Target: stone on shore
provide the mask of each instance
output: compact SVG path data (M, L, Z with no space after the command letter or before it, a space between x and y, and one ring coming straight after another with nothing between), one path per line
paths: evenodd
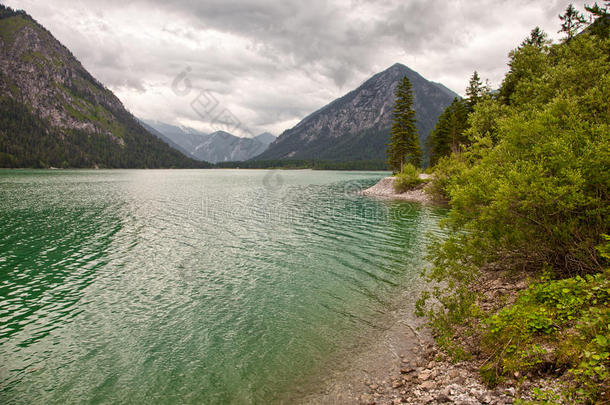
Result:
M403 193L397 193L394 188L395 177L390 176L382 179L375 185L362 191L361 194L363 195L381 198L385 198L424 203L431 203L433 202L429 195L425 191L425 183L413 189ZM425 179L430 178L430 175L424 174L420 174L420 178Z

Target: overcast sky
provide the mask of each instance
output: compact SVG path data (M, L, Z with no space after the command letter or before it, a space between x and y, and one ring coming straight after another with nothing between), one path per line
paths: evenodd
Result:
M507 55L537 24L553 38L558 38L558 16L570 1L550 0L400 0L362 1L279 0L245 1L217 0L103 0L7 0L6 5L26 10L65 44L92 74L115 93L132 113L139 117L189 126L208 132L219 128L219 123L227 123L226 129L235 129L238 124L246 131L235 130L237 135L269 131L277 135L317 109L356 87L369 77L397 62L403 63L430 80L442 83L462 95L469 77L475 69L495 87L499 84L506 70Z

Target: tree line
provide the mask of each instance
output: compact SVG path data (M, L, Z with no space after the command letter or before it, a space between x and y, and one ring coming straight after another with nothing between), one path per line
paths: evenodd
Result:
M610 3L585 7L587 17L570 5L560 17L562 40L553 44L538 26L509 55L508 70L498 90L491 92L475 74L470 81L466 98L454 101L441 116L430 138L434 179L429 190L449 202L450 211L443 225L449 234L447 238L435 240L428 255L432 265L426 273L429 280L441 283L422 296L417 308L428 315L440 345L455 357L479 356L482 360L481 377L490 385L508 381L515 375L548 375L549 371L563 375L561 392L539 394L563 403L601 403L606 400L610 381L610 237L610 85ZM480 307L482 283L490 277L505 280L512 278L529 279L530 287L520 292L511 306L496 302L490 309ZM470 347L462 345L456 337L465 329L476 343ZM435 297L435 304L425 305L429 296Z

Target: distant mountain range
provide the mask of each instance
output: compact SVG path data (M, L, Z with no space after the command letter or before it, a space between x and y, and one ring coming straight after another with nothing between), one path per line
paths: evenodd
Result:
M260 160L283 159L352 160L378 160L385 159L397 83L406 75L411 82L414 93L414 104L420 141L423 145L441 113L458 95L442 85L427 80L416 72L401 64L395 64L386 70L373 76L356 89L307 116L294 127L283 132L269 148L255 159Z
M117 97L87 72L75 57L43 27L23 11L15 11L0 4L0 167L147 167L210 167L207 163L188 158L145 130L133 116L125 109Z
M162 122L150 120L141 120L142 125L152 133L171 146L188 156L198 160L214 163L232 161L246 161L265 151L270 143L277 138L268 132L262 133L252 138L239 137L223 131L217 131L210 134L206 134L191 128L171 125Z

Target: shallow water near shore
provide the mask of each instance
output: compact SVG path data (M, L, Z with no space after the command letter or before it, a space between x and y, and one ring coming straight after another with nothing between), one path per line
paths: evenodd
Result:
M365 336L384 328L384 314L395 304L394 297L414 286L421 268L429 234L442 234L437 225L446 210L404 202L380 201L356 194L388 174L379 172L225 170L68 170L64 171L0 170L0 402L5 403L264 403L273 402L327 370Z

